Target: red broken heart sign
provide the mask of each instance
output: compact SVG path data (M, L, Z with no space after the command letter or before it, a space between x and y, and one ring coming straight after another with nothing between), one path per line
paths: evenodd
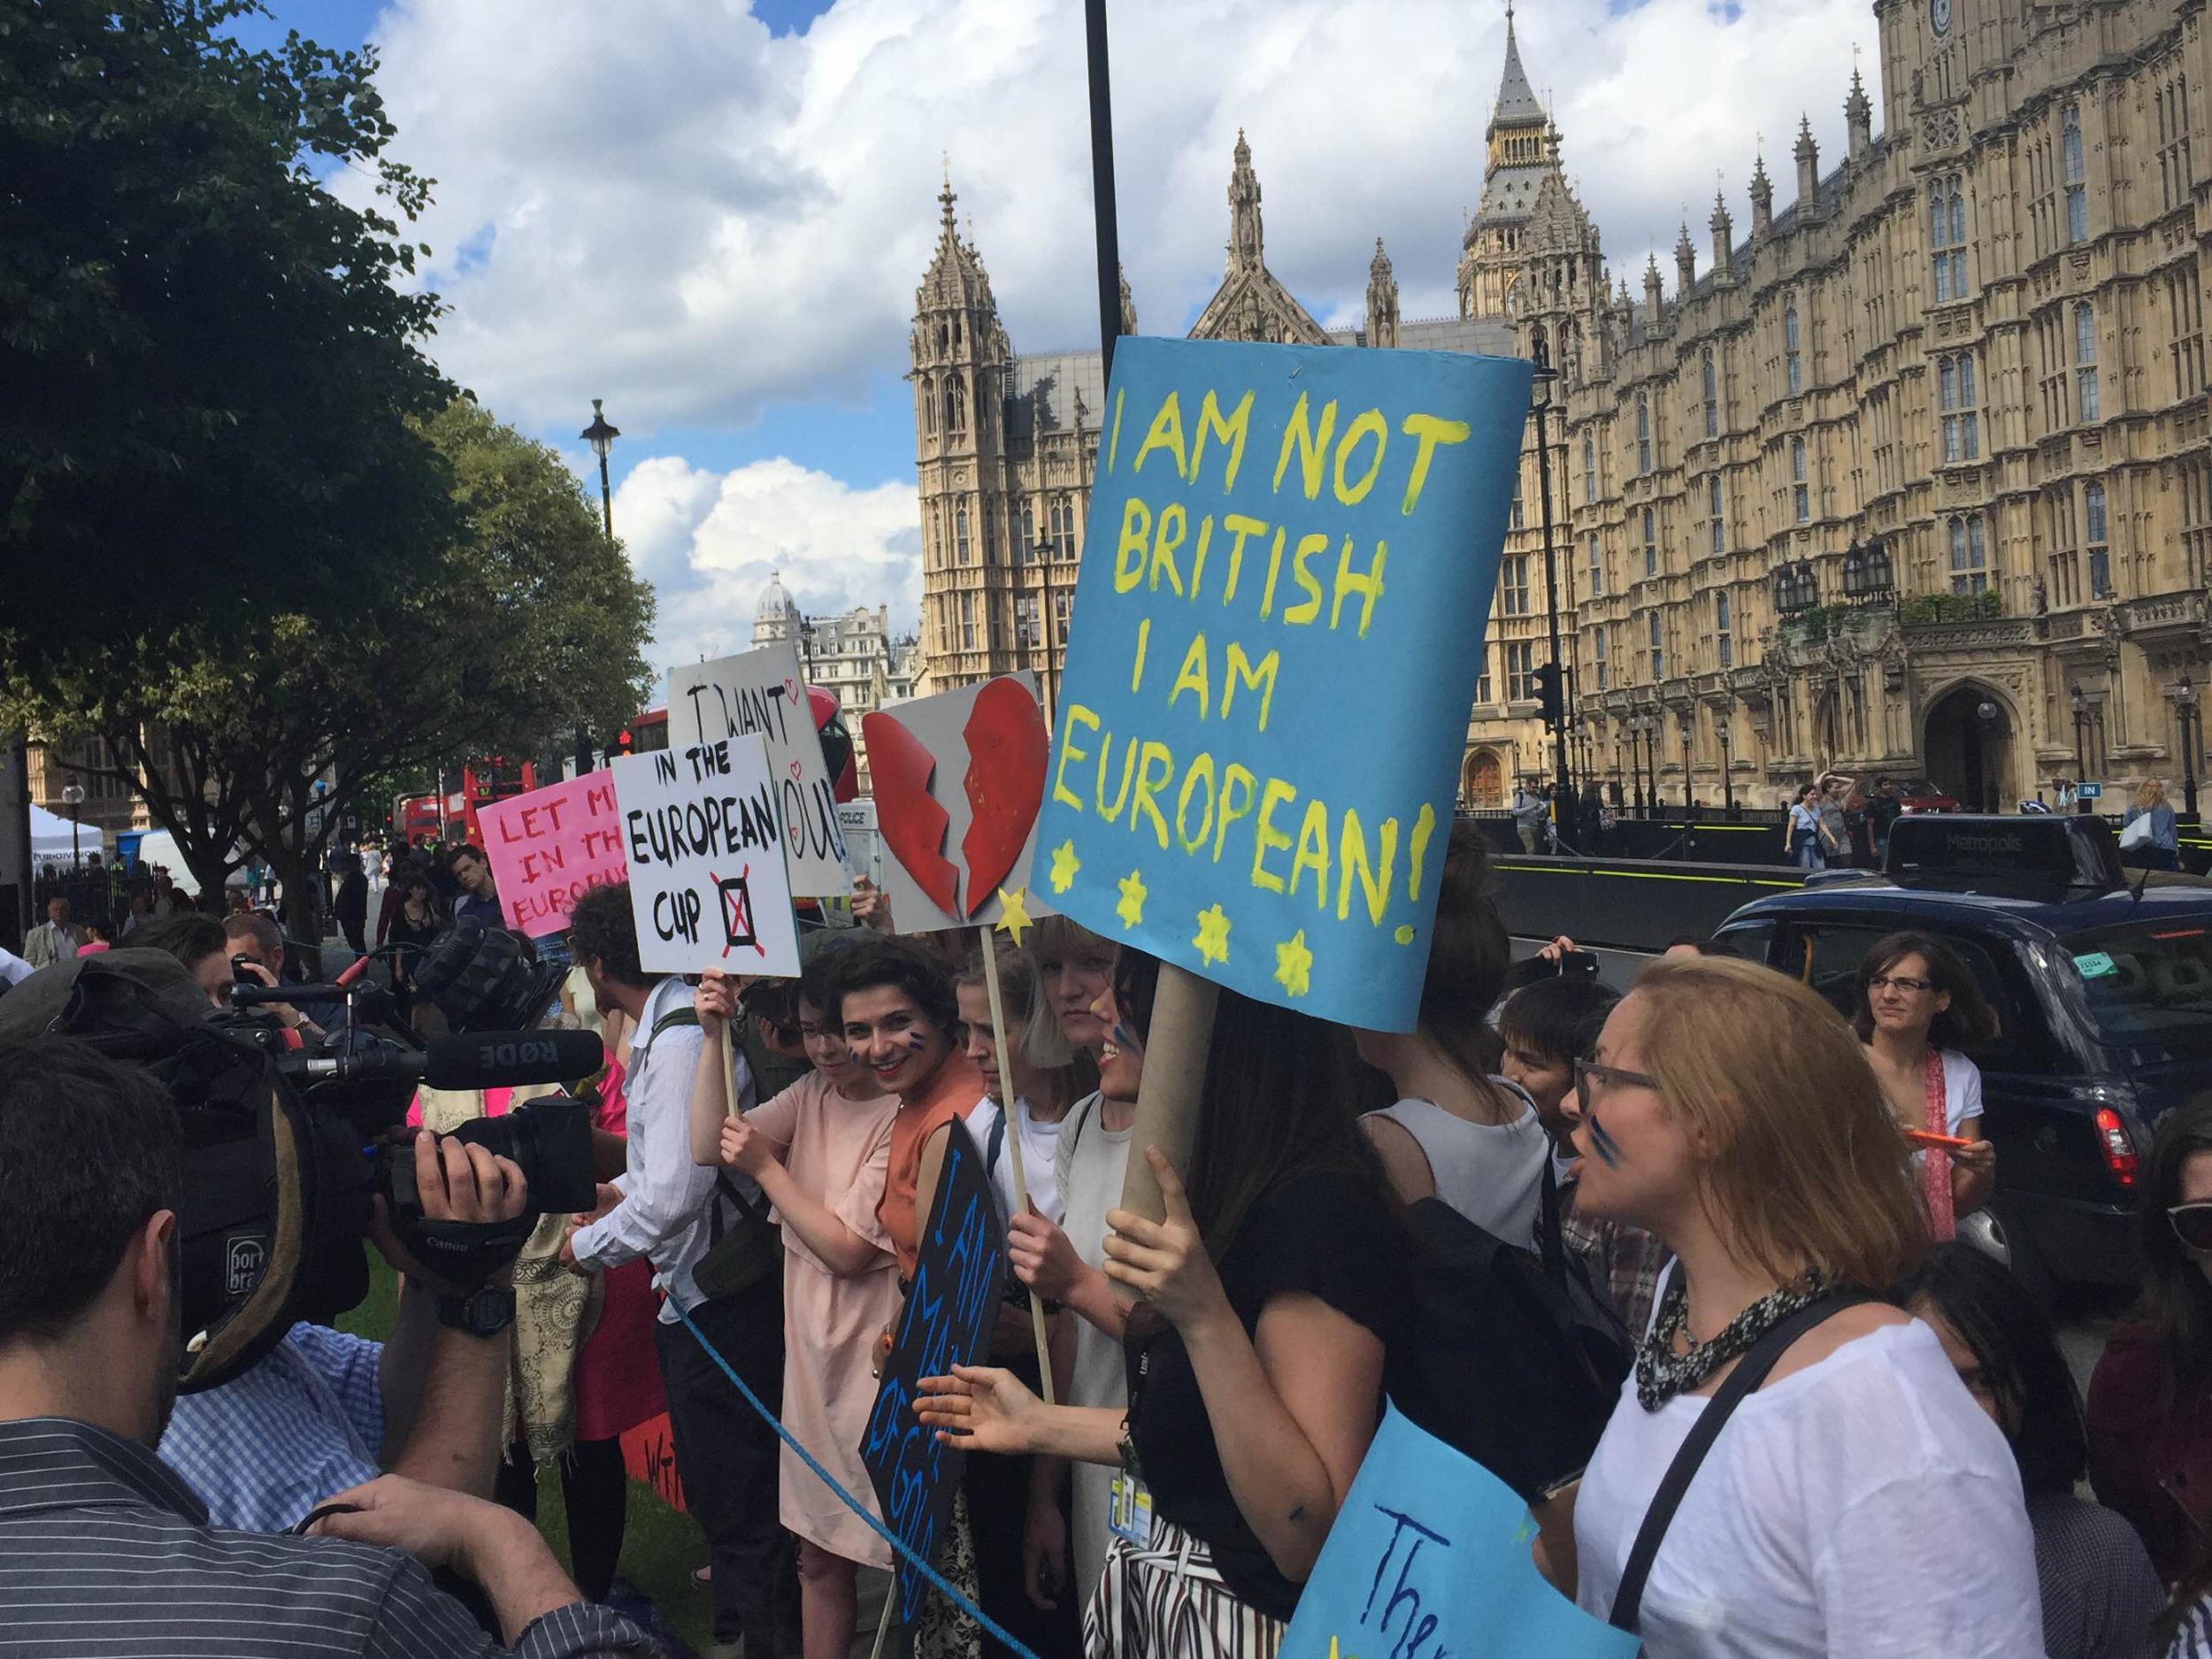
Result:
M926 747L894 717L879 711L864 714L862 724L878 807L880 833L900 863L942 911L956 913L957 869L941 853L950 819L929 792L936 761Z
M972 824L962 845L968 869L966 915L974 916L998 889L1028 841L1041 804L1050 739L1036 701L1018 680L1000 677L985 685L977 696L963 733L971 758L964 785L972 810Z
M972 818L961 848L966 863L966 910L958 905L959 871L941 852L950 819L931 790L940 760L896 717L882 711L865 715L862 722L883 838L902 866L945 914L973 916L987 904L1021 856L1041 805L1050 739L1036 701L1020 681L1003 677L987 683L977 695L962 733L967 760L963 780Z

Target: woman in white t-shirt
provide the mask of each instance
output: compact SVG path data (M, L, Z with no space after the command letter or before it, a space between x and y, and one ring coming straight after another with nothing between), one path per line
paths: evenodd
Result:
M1765 967L1721 957L1657 962L1608 1019L1594 1063L1578 1066L1581 1210L1649 1229L1676 1252L1647 1336L1577 1496L1578 1601L1608 1617L1654 1494L1716 1390L1758 1338L1837 1290L1879 1291L1909 1265L1924 1238L1905 1155L1861 1044L1813 991ZM2003 1436L1969 1395L1930 1329L1887 1305L1859 1301L1803 1332L1717 1435L1659 1543L1640 1603L1647 1659L1776 1659L1838 1654L1858 1659L2011 1659L2043 1652L2033 1542L2017 1467Z
M1919 1145L1914 1165L1932 1239L1947 1243L1955 1236L1955 1222L1983 1207L1993 1189L1995 1149L1982 1135L1983 1106L1980 1072L1961 1048L1988 1043L1997 1036L1997 1021L1972 974L1952 949L1929 933L1906 932L1889 935L1871 948L1859 968L1855 1025L1892 1113L1906 1134L1935 1134L1967 1142L1956 1148Z
M1530 1097L1513 1082L1488 1074L1497 1041L1486 1018L1503 991L1510 961L1509 936L1486 893L1488 842L1470 821L1461 820L1452 830L1444 866L1417 1027L1412 1033L1357 1032L1360 1058L1388 1076L1399 1097L1394 1105L1363 1115L1359 1124L1379 1153L1394 1188L1407 1203L1434 1196L1498 1239L1527 1248L1534 1240L1545 1164L1552 1145Z

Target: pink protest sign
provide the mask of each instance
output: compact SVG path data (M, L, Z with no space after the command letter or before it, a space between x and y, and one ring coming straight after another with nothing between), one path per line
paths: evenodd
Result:
M562 931L574 901L591 887L625 880L627 870L614 787L610 773L599 771L480 808L484 842L507 924L533 939Z

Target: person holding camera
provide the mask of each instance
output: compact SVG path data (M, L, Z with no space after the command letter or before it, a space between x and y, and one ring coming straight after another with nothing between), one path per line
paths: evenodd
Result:
M629 883L597 886L579 897L570 915L570 948L601 1010L618 1010L634 1023L627 1079L627 1165L593 1216L575 1218L561 1257L580 1271L599 1271L645 1256L653 1262L655 1286L666 1295L655 1331L680 1482L710 1547L717 1643L742 1645L747 1659L774 1659L798 1652L798 1593L794 1547L779 1522L779 1440L679 1319L677 1306L771 1409L780 1409L784 1371L782 1278L778 1263L723 1295L703 1288L698 1273L711 1248L726 1237L768 1227L765 1202L752 1182L694 1163L689 1130L692 1094L702 1067L718 1067L719 1018L710 1044L690 987L680 977L644 972L640 961ZM733 1075L741 1109L756 1103L750 1073L741 1055L733 1056Z
M0 1045L0 1258L11 1265L0 1286L0 1626L19 1651L150 1659L188 1647L239 1659L320 1659L349 1655L646 1659L650 1640L619 1616L584 1602L533 1527L496 1505L395 1475L352 1486L324 1503L304 1538L260 1536L213 1525L199 1497L152 1452L174 1402L182 1349L177 1208L183 1199L183 1136L175 1102L150 1072L113 1061L72 1037ZM519 1171L473 1168L466 1183L441 1178L438 1153L418 1151L425 1184L465 1218L503 1207ZM482 1586L509 1646L500 1647L429 1576L437 1568L452 1568Z

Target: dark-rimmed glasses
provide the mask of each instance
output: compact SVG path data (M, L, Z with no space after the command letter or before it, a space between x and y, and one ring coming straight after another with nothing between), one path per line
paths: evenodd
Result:
M1870 990L1891 988L1911 994L1924 994L1935 991L1939 987L1931 980L1907 976L1880 974L1870 977L1867 982Z
M1578 1108L1586 1119L1592 1116L1591 1081L1594 1079L1606 1089L1619 1087L1640 1087L1661 1093L1659 1079L1647 1074L1578 1059L1572 1064L1574 1085Z
M2166 1213L2174 1233L2185 1248L2194 1252L2212 1255L2212 1202L2193 1202L2169 1207Z

